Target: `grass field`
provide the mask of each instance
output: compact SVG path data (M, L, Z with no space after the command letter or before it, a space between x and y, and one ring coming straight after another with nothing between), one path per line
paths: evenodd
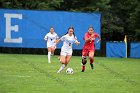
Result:
M45 55L35 55L15 54L0 54L0 93L140 93L140 59L135 59L111 58L99 57L95 57L95 61L94 63L95 69L91 71L89 63L86 65L86 69L87 68L85 72L81 72L81 57L79 57L73 56L70 63L67 67L71 67L75 70L73 75L66 75L65 70L60 74L56 73L59 68L61 64L59 62L57 58L59 56L53 56L52 59L52 63L50 64L47 63L47 56Z

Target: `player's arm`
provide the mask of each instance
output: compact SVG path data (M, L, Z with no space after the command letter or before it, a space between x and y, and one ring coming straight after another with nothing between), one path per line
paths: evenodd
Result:
M84 38L85 42L91 41L92 37L93 36L88 37L86 34Z
M77 42L74 43L77 45L79 45L81 43L77 41Z
M58 39L55 41L54 48L56 48L56 45L62 40Z
M56 48L56 46L61 40L62 39L57 39L55 42L54 48L55 46Z
M55 42L56 44L58 42L59 38L57 35Z
M58 37L55 41L55 43L58 43L61 41L58 42L59 38Z
M56 39L56 44L58 44L61 40L62 39L58 39L57 41Z
M76 45L79 45L80 43L77 39L75 42Z
M101 39L99 35L97 36L98 40L97 42L98 44L101 40Z
M62 37L57 40L56 39L55 46L59 43L59 42L64 40L65 38L65 36L62 36Z
M75 38L74 43L77 45L81 44L80 43L77 39L76 35Z
M45 34L44 40L47 41L48 37L48 33L46 36Z

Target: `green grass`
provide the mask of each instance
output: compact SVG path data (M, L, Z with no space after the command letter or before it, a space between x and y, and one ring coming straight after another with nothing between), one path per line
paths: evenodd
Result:
M50 64L47 63L47 56L45 55L40 55L8 54L0 54L0 93L140 93L140 59L135 59L111 58L99 57L95 57L95 61L94 63L95 69L93 70L90 69L89 61L86 66L86 70L83 74L81 71L81 57L79 57L73 56L70 63L67 67L72 67L74 70L74 74L68 76L65 72L66 68L60 75L56 73L59 68L61 65L58 60L57 57L59 56L53 56L52 59L52 63Z

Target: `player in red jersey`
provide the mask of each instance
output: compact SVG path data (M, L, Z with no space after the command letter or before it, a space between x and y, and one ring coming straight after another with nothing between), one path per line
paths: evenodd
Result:
M87 34L86 32L84 38L85 43L82 51L82 72L86 71L85 70L85 66L87 62L87 56L89 56L91 69L95 68L93 67L94 57L95 49L94 44L95 38L99 38L98 39L97 43L99 43L101 39L99 35L98 34L94 32L94 28L93 27L89 27L88 30Z

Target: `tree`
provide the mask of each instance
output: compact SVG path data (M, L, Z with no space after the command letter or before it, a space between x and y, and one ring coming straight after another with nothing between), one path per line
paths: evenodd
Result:
M140 1L136 0L133 2L135 8L134 9L132 13L130 15L130 21L129 19L130 24L129 28L131 29L131 32L134 36L132 39L136 41L140 41L140 23L139 25L140 21Z
M90 12L98 12L102 14L102 23L101 21L102 29L101 27L102 33L102 39L112 41L121 41L124 39L124 35L131 35L131 37L130 39L134 41L140 41L140 28L139 24L140 20L140 0L100 0L26 0L26 2L22 0L1 0L0 3L0 8L5 8L24 9L28 9L47 10L56 10L63 11L67 11Z
M116 0L111 0L110 4L112 8L111 7L111 11L113 15L114 16L115 16L119 19L118 22L119 24L118 25L123 28L123 33L126 33L124 34L131 36L129 35L134 36L130 38L133 40L139 40L137 34L138 36L137 30L138 32L140 31L139 27L138 30L136 24L138 23L135 21L140 19L137 17L136 18L136 14L138 17L139 12L138 14L138 12L140 9L139 10L140 2L137 0L120 0L114 1ZM117 23L116 21L115 23ZM119 30L118 31L119 33Z

